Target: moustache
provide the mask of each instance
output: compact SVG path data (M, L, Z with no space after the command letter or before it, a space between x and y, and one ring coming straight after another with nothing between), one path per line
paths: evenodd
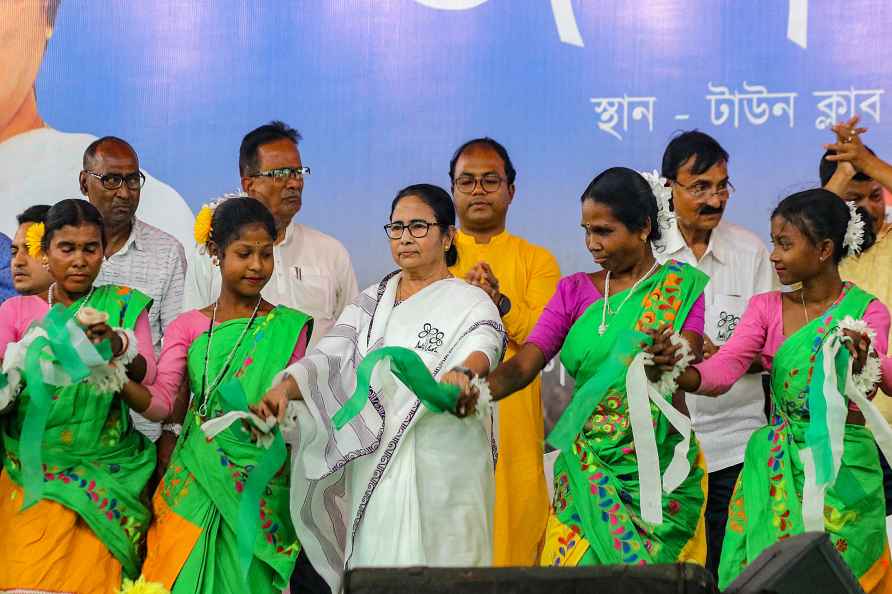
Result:
M712 207L707 205L699 208L699 214L705 215L709 215L722 214L725 208L719 207Z

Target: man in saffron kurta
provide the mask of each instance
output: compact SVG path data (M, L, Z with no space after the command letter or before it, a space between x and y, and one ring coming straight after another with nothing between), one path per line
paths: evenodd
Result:
M505 148L490 138L470 140L458 149L450 164L453 195L460 224L456 239L459 256L458 263L450 269L454 275L480 287L489 294L498 308L508 337L508 346L505 357L510 358L526 340L548 300L555 291L560 275L558 264L550 252L506 231L505 226L508 208L514 196L516 172ZM498 404L498 461L496 467L496 500L494 514L494 566L536 565L549 509L543 466L544 431L539 378L518 394Z

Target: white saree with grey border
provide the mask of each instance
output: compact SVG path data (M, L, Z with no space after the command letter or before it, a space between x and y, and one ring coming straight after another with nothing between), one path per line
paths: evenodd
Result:
M297 430L288 437L292 445L292 520L309 560L336 593L340 591L345 569L374 566L485 566L491 564L494 487L494 445L490 414L461 418L427 409L411 391L392 375L386 359L372 373L368 400L361 413L340 430L335 430L331 419L355 390L357 368L367 354L386 345L415 350L436 380L478 350L486 355L493 370L504 353L505 335L496 307L483 291L455 278L437 281L395 306L395 296L401 273L395 273L361 293L340 317L334 327L305 358L284 370L299 384L303 400L289 404L289 415L295 418Z

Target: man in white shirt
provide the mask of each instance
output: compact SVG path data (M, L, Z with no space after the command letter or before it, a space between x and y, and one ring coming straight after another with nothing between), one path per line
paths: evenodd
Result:
M767 249L759 238L748 230L721 219L732 190L727 169L729 154L711 137L697 130L681 133L669 143L663 155L662 174L672 184L672 202L675 218L670 229L665 232L654 252L659 260L677 259L697 267L711 278L705 290L705 318L704 355L708 356L729 339L751 296L774 289L775 279ZM706 511L707 535L707 568L716 576L724 536L728 506L737 477L742 468L747 441L754 431L766 423L761 376L756 369L752 369L720 399L687 394L686 401L693 426L704 452L709 472L708 495Z
M35 204L51 203L78 195L78 175L84 150L97 137L87 134L66 133L51 129L39 114L34 86L48 41L52 35L59 0L0 2L0 112L0 199L7 215L0 218L0 231L12 236L18 227L14 215ZM139 216L143 221L165 230L182 242L191 241L192 211L178 193L163 183L146 174L146 184L142 191L144 203Z
M299 133L282 122L275 121L247 133L241 144L239 161L242 189L246 194L263 202L271 212L276 222L278 233L274 250L274 274L263 291L263 297L270 302L296 308L312 316L315 323L309 345L314 345L334 324L335 320L358 293L357 282L348 252L339 241L328 235L293 220L300 209L305 176L309 174L309 168L303 166L298 148ZM199 255L190 262L186 283L186 309L201 308L211 303L219 296L221 279L218 271L214 270L208 257Z
M141 190L146 178L139 168L138 156L130 144L117 137L103 137L90 144L83 155L83 168L79 175L80 190L102 215L106 234L105 258L96 284L118 284L139 290L151 297L154 303L148 312L156 356L160 352L162 338L167 327L183 310L183 290L186 267L186 260L183 245L171 235L141 220L136 215L146 201L141 201ZM160 426L132 412L135 427L154 441L160 436Z

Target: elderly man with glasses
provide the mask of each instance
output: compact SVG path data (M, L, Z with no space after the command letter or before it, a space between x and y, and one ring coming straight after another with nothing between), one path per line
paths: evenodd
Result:
M722 219L728 201L734 190L728 175L729 154L716 140L704 133L695 130L681 133L670 142L663 155L662 175L671 187L671 202L674 218L653 252L661 263L671 259L683 261L700 269L711 278L704 292L706 301L705 316L704 355L708 357L730 338L749 299L755 294L772 290L777 283L768 252L762 241L752 232ZM716 576L732 492L743 463L746 445L752 433L765 424L765 398L759 369L754 367L721 399L687 394L686 402L693 426L705 456L709 473L705 514L707 526L707 568Z
M263 297L275 305L286 305L308 313L314 318L314 329L309 343L312 347L334 324L339 315L358 293L357 281L347 249L335 238L294 220L301 207L305 179L310 173L310 168L303 165L298 147L301 135L281 121L273 121L250 132L243 138L239 155L239 168L243 193L263 203L273 215L277 229L274 257L275 264L273 277L263 290ZM199 255L190 265L186 283L186 309L201 308L213 302L220 293L220 275L213 272L210 259Z
M478 138L466 142L455 152L450 164L453 197L460 225L455 241L459 254L458 263L451 268L452 273L481 288L488 293L499 310L508 339L506 359L511 357L525 341L557 286L560 274L557 262L550 252L506 231L508 209L514 199L516 172L506 149L492 138ZM494 540L493 563L497 565L537 565L540 541L544 535L549 508L543 463L544 426L541 399L541 383L538 378L519 394L498 404L499 434L494 521Z
M136 216L146 176L140 171L138 157L132 146L123 139L108 136L95 140L84 150L83 169L79 175L80 191L102 214L105 227L105 260L95 283L123 285L140 290L154 299L149 316L156 355L160 352L161 342L166 328L182 311L186 259L183 246L174 236L142 221ZM135 427L152 440L157 440L160 434L160 426L133 413Z

